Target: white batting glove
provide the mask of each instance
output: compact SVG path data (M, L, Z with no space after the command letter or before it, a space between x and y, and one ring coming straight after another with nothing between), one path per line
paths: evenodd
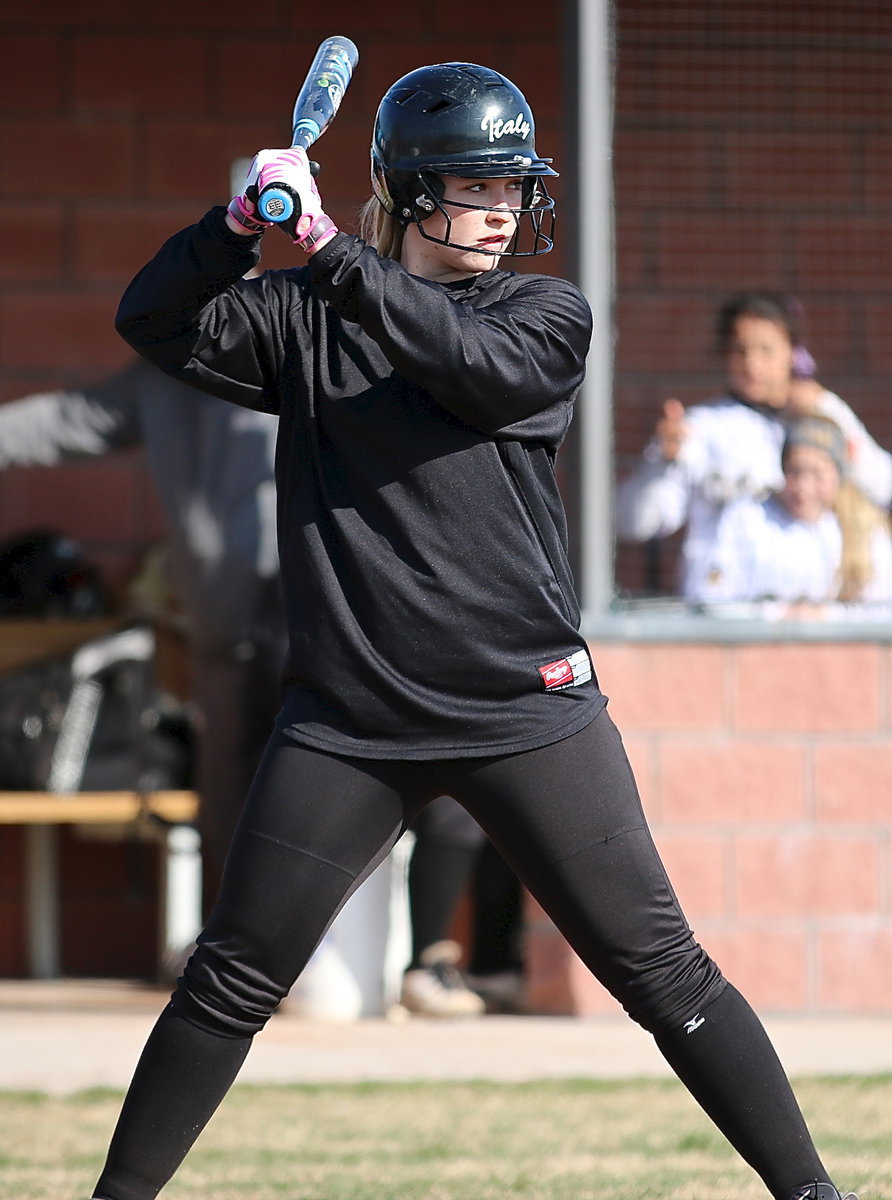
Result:
M254 159L246 177L244 194L234 198L229 210L234 219L252 232L261 232L274 223L281 224L292 240L304 250L309 251L335 234L338 229L323 210L321 198L305 150L299 146L286 149L261 151Z

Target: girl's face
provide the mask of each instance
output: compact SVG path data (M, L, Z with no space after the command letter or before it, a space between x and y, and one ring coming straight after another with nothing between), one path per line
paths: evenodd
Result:
M838 493L840 482L838 470L831 456L823 450L807 445L796 445L789 448L785 456L784 467L785 482L780 494L780 500L795 519L812 524L832 507Z
M737 320L725 350L727 381L731 392L744 401L782 408L789 398L792 373L793 347L783 327L768 319L749 315L742 315Z
M451 229L443 213L436 211L424 222L425 233L432 237L445 239L449 227L449 240L467 249L427 241L414 222L410 222L405 231L400 262L411 274L442 283L460 280L492 269L498 265L500 255L509 245L517 229L518 219L514 211L521 206L523 180L519 178L484 179L443 176L445 190L441 202L450 214ZM484 205L493 211L460 208L456 204Z

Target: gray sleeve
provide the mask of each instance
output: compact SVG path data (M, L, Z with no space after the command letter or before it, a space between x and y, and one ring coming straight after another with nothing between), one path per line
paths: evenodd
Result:
M0 469L16 466L52 466L71 459L100 456L142 444L140 397L145 367L138 363L93 386L80 390L38 393L0 405Z

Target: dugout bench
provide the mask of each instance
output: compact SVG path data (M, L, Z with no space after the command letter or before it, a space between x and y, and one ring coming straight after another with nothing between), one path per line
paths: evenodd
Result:
M160 842L162 853L158 947L159 963L181 952L201 928L202 881L199 832L194 827L199 803L195 791L81 791L68 793L0 790L0 826L20 826L25 828L24 891L28 971L31 978L52 979L60 974L58 831L64 824L110 839L140 838ZM66 652L92 637L102 636L116 627L116 622L104 620L0 620L0 673L52 654Z
M26 942L29 977L41 979L57 978L60 973L58 867L58 826L101 827L104 836L124 838L134 835L159 841L163 847L158 963L177 955L198 933L201 920L201 866L199 834L192 824L197 814L197 795L191 791L162 791L144 794L122 791L61 794L40 792L0 792L0 824L25 826L25 896Z

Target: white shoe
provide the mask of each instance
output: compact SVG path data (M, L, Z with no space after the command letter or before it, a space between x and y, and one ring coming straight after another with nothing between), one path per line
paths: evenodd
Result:
M403 977L400 999L402 1007L414 1014L443 1018L481 1015L485 1010L484 1000L467 987L456 965L461 956L461 948L456 942L447 940L436 943L425 950L420 957L421 966L407 971Z

